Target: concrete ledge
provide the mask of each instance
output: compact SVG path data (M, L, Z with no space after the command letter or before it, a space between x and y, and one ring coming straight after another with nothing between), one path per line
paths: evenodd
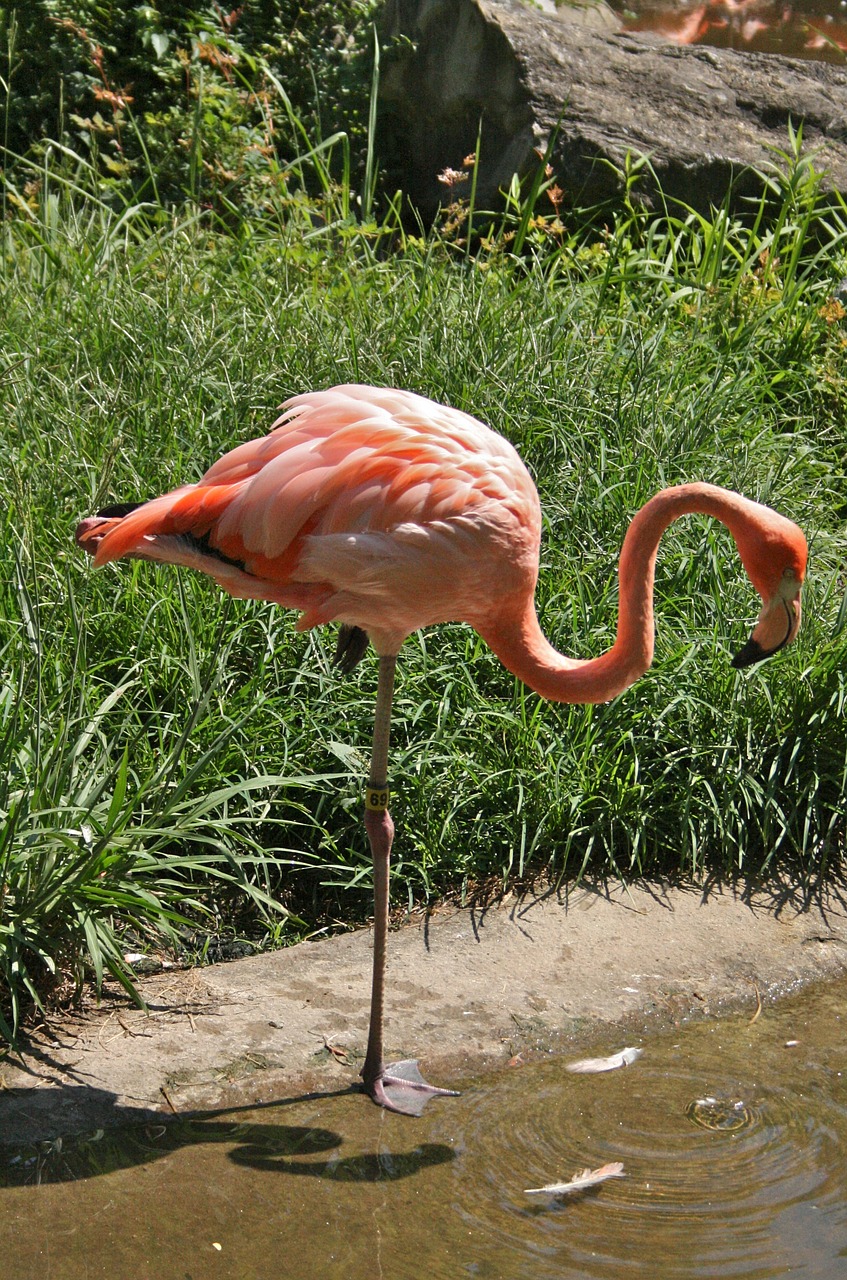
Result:
M459 1087L463 1075L504 1066L516 1053L614 1051L651 1029L762 1002L847 969L847 894L837 885L811 904L793 897L638 885L625 889L582 888L570 894L513 899L485 911L444 909L399 928L390 938L387 1049L392 1056L419 1056L433 1082ZM371 948L368 929L200 970L172 971L142 980L148 1013L112 1001L33 1034L22 1062L0 1062L0 1144L14 1145L157 1116L274 1100L302 1092L355 1089L367 1032ZM363 1097L351 1096L350 1106L370 1106Z

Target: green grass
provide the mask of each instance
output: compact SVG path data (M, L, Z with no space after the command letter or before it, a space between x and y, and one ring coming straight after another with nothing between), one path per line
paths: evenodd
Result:
M658 487L703 478L772 504L806 529L812 552L802 637L794 648L749 673L728 666L759 608L725 530L696 517L674 526L663 543L657 581L658 646L654 669L627 694L600 708L549 706L518 683L464 626L413 636L403 650L393 726L394 899L411 903L496 882L582 875L790 875L809 885L838 866L844 841L847 758L843 553L847 327L831 294L847 267L844 206L819 207L813 167L797 150L771 176L770 199L743 225L724 208L709 221L680 210L649 216L631 205L565 233L516 204L479 249L441 236L403 237L394 222L361 226L327 186L319 218L307 200L225 230L198 214L102 205L83 166L45 169L28 209L5 223L0 288L4 556L0 585L0 1033L10 1040L29 1002L108 971L131 988L124 943L179 937L185 922L274 944L369 915L370 863L360 815L376 677L372 655L346 680L331 669L332 633L295 634L292 616L263 603L230 602L202 576L134 562L95 572L72 543L75 521L109 501L141 499L195 478L224 450L267 429L285 396L347 380L404 386L473 412L512 439L536 477L546 516L538 606L550 640L576 657L598 654L615 636L617 553L629 518Z

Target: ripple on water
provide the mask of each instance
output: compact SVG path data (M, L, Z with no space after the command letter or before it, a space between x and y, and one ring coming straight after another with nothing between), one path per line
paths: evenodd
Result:
M529 1066L487 1081L465 1102L461 1132L453 1134L463 1154L455 1172L463 1190L455 1210L473 1236L497 1243L506 1275L610 1277L650 1274L652 1280L727 1277L763 1278L785 1274L789 1266L813 1268L803 1275L830 1276L820 1259L846 1255L843 1150L847 1124L837 1071L819 1062L786 1056L779 1035L741 1023L689 1029L680 1041L658 1040L635 1065L609 1075L572 1076L560 1061ZM626 1177L573 1197L529 1200L523 1189L570 1179L576 1172L616 1161L623 1161ZM728 1120L724 1127L694 1123L691 1111L712 1097L714 1117Z
M37 1157L55 1186L9 1188L0 1204L0 1242L5 1280L43 1280L46 1256L60 1259L62 1280L84 1280L96 1258L108 1275L136 1275L143 1256L147 1274L173 1280L187 1273L225 1277L285 1275L286 1280L350 1280L443 1278L486 1280L769 1280L799 1273L806 1280L831 1280L847 1274L847 1186L843 1173L847 1123L842 1066L846 980L764 1012L755 1023L721 1021L649 1038L640 1061L604 1075L572 1075L560 1058L466 1082L462 1097L435 1103L418 1122L386 1114L350 1094L287 1098L251 1112L213 1113L171 1126L97 1137L74 1156L68 1149ZM583 1194L560 1198L527 1196L524 1189L570 1179L577 1172L620 1161L627 1175ZM621 1043L593 1046L595 1053L619 1049Z

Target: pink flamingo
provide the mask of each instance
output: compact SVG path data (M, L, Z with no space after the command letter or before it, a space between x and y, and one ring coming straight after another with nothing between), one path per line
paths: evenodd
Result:
M692 512L713 515L730 529L747 574L764 602L751 638L733 661L740 668L768 656L793 640L800 626L800 596L807 556L805 539L798 526L765 506L713 485L698 482L661 490L636 514L626 534L619 563L620 597L617 638L608 652L587 661L559 655L543 637L534 608L542 514L535 485L513 446L471 416L405 391L352 385L299 395L287 401L268 436L241 445L217 461L200 481L140 505L112 507L80 522L75 539L100 565L128 556L188 566L208 574L234 597L263 599L302 611L297 629L340 620L337 662L347 672L361 659L370 637L379 661L373 744L365 802L365 825L373 858L375 911L370 1030L362 1078L370 1098L390 1110L418 1115L431 1097L452 1092L427 1084L413 1060L386 1066L383 1060L383 1021L389 863L394 827L387 807L389 725L397 656L404 639L417 629L443 622L464 621L476 629L507 668L546 699L572 703L602 703L621 693L648 669L653 658L653 569L662 532L679 516Z

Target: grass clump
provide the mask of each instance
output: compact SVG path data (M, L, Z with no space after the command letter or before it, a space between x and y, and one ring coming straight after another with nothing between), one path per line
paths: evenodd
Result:
M285 167L300 151L288 152L288 130L277 131L281 120L305 126L315 145L324 146L344 128L347 167L364 170L372 32L377 0L275 0L274 4L251 0L229 10L218 5L167 0L127 7L86 0L37 0L22 5L11 1L0 12L0 84L4 91L2 167L19 176L26 168L15 158L41 156L50 146L83 158L95 170L102 197L113 204L144 199L173 205L187 198L240 219L285 197ZM14 198L25 203L31 194L17 190Z
M657 580L658 641L655 668L623 697L598 708L548 706L517 683L467 628L455 626L412 637L402 654L393 743L396 899L410 903L537 876L787 874L809 884L838 865L844 840L845 729L843 533L847 326L837 284L847 270L847 215L840 201L822 206L814 168L795 139L749 219L622 206L604 221L542 213L545 183L536 184L529 214L518 193L480 241L461 241L462 218L421 237L403 233L392 206L381 226L360 220L350 184L334 185L322 146L305 147L286 177L286 200L236 221L190 203L180 210L104 191L94 164L59 149L42 161L37 184L2 225L0 448L8 464L0 511L6 555L0 582L0 1034L11 1041L28 1002L108 972L132 990L126 943L179 942L183 928L238 932L266 945L369 914L370 866L360 813L376 675L371 657L346 681L330 669L331 635L294 633L289 617L268 604L228 601L201 576L136 562L93 573L71 541L76 519L111 501L142 499L195 478L224 450L265 430L287 395L348 380L404 386L474 413L513 440L537 479L546 519L538 608L552 643L580 657L601 652L615 635L617 553L630 516L660 486L705 478L776 506L807 530L813 555L798 645L752 673L734 673L727 658L745 637L757 605L725 530L695 518L675 526L665 539Z

